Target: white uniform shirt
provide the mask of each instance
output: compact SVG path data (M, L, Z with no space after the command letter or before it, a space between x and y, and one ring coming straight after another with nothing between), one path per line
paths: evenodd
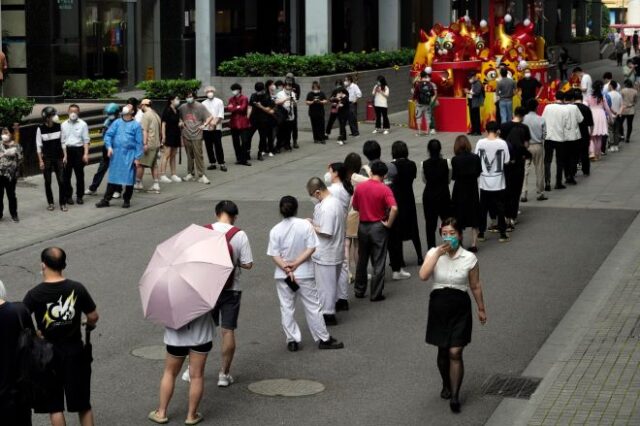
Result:
M564 142L565 132L564 130L567 125L567 114L569 110L564 108L563 104L548 104L545 108L541 117L545 120L546 130L546 140L560 142Z
M240 282L240 276L242 272L240 265L253 263L252 253L248 237L245 232L241 230L242 231L237 232L230 241L230 244L233 250L233 255L232 262L235 267L235 271L234 284L229 290L241 291ZM232 227L232 225L225 223L217 222L212 225L213 229L219 232L226 234Z
M318 236L319 244L316 250L312 256L314 262L321 265L337 265L342 263L344 258L345 215L343 207L339 200L332 196L328 196L314 207L313 222L315 227L319 228L319 235Z
M212 341L215 334L213 318L209 311L203 315L191 321L191 322L177 330L165 327L164 342L166 345L182 347L189 346L197 346L205 344Z
M338 200L342 206L344 210L345 216L347 212L351 201L351 196L344 187L344 185L340 182L332 183L328 188L328 189L332 196Z
M224 118L225 110L224 104L222 100L218 98L214 97L213 99L206 99L200 103L205 106L209 112L213 117L219 118L218 122L215 128L211 125L208 126L207 130L222 130L222 123Z
M564 104L563 106L567 112L566 119L566 124L564 134L564 141L576 141L581 139L581 134L580 130L579 125L584 119L578 107L574 104Z
M439 289L450 288L461 290L466 292L469 288L469 272L477 265L477 257L472 253L460 247L452 257L446 254L439 257L432 274L434 283L433 290ZM433 248L428 251L427 256L436 256L436 252L439 248Z
M143 118L144 114L141 109L137 109L137 111L134 117L134 120L139 123L141 123Z
M348 87L346 87L347 90L349 94L349 102L353 103L354 102L355 102L362 97L362 93L358 85L352 82Z
M612 112L616 114L620 114L621 111L623 106L623 99L620 93L616 90L610 90L608 93L611 100L611 104L610 108Z
M485 138L478 141L474 152L480 157L481 161L482 171L479 180L479 185L480 189L488 191L497 191L505 189L504 165L510 162L510 156L508 146L504 140L500 139L490 140Z
M269 241L267 252L267 256L279 256L286 261L294 261L301 253L310 248L316 248L319 243L313 226L306 220L294 217L284 219L270 230ZM314 279L314 270L312 262L309 258L294 271L294 277L302 279ZM275 268L274 279L285 279L286 275L284 271L278 267Z
M584 73L581 79L581 88L583 91L583 101L586 102L592 94L592 79L590 75L586 73Z
M88 124L83 120L78 118L75 122L68 120L61 124L61 144L67 147L82 147L90 142Z

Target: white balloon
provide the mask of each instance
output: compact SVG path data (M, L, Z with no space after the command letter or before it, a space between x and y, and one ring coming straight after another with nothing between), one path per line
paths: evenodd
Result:
M505 22L509 23L510 22L512 21L512 16L510 14L506 14L504 17Z
M432 69L431 67L427 67L426 66L425 71L427 74L431 74L432 73Z
M488 24L486 20L485 21L484 19L480 21L479 25L483 28L487 27Z
M525 19L523 23L525 26L529 26L531 23L530 19L526 18L528 19Z

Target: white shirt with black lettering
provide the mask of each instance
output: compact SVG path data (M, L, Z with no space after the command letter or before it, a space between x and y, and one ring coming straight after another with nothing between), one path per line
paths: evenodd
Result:
M479 178L479 188L486 191L499 191L505 189L504 167L510 160L509 149L507 143L500 138L494 139L485 138L478 141L476 145L475 152L481 159L482 172Z

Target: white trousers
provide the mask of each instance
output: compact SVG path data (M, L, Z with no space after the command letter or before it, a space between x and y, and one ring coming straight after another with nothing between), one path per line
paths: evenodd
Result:
M318 291L314 279L297 279L297 283L300 287L298 291L294 292L285 284L284 280L278 279L276 282L277 290L280 303L282 326L288 342L301 342L301 331L294 317L295 311L295 306L298 296L301 298L308 326L314 341L327 341L331 336L327 330L322 314Z
M314 262L314 272L323 314L335 314L335 304L337 300L338 281L340 277L340 272L342 268L342 264L334 265L321 265Z
M345 255L341 268L339 275L338 281L337 294L337 299L348 300L349 286L349 246L345 242Z

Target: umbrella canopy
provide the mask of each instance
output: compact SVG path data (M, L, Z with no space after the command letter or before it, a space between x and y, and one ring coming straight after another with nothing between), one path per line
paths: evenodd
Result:
M180 328L196 318L212 310L233 268L226 240L225 234L196 225L192 225L158 245L139 283L139 289L145 318L153 320L173 329Z

